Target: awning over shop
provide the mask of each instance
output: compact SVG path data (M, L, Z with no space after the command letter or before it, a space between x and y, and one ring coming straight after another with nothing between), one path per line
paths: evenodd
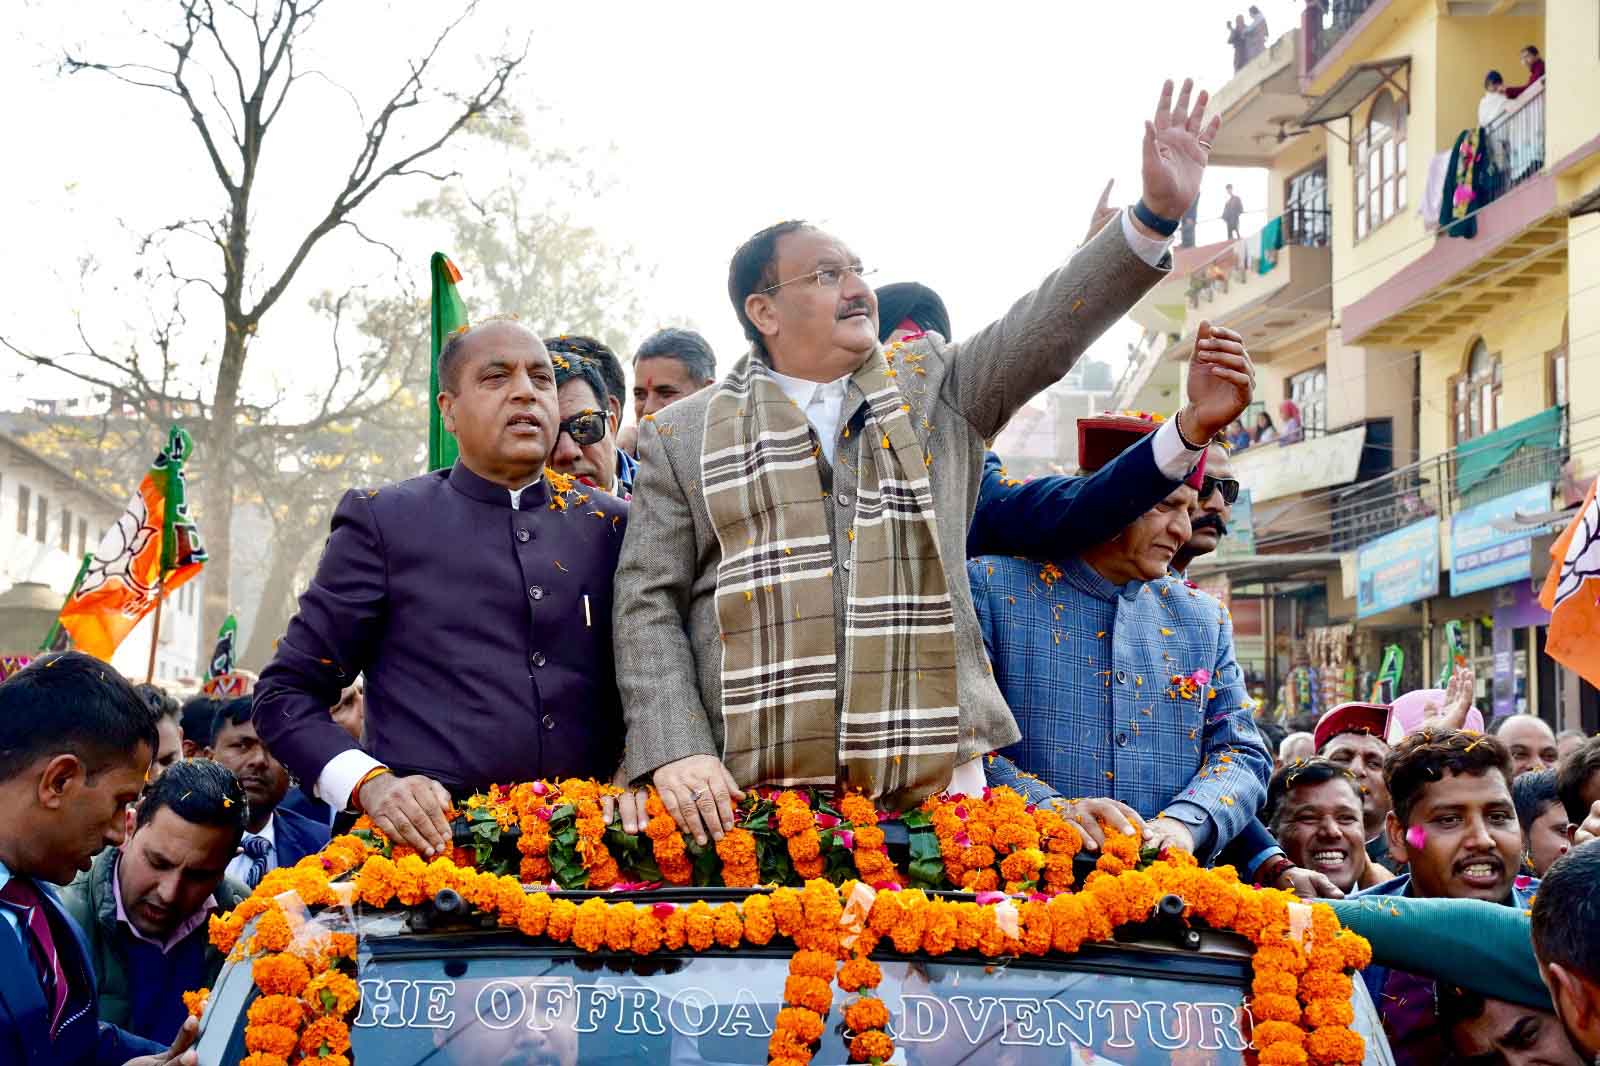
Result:
M1463 495L1490 477L1514 453L1525 447L1554 452L1559 448L1562 425L1562 408L1553 407L1538 414L1464 443L1456 449L1456 492Z
M1337 553L1303 552L1295 553L1241 556L1227 559L1217 559L1213 556L1204 556L1194 562L1189 570L1189 577L1195 580L1217 576L1226 576L1233 585L1275 581L1303 580L1328 576L1339 572L1341 556Z

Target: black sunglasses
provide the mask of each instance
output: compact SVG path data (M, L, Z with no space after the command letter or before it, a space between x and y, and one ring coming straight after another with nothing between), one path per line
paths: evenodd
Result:
M593 445L603 439L606 429L606 415L600 412L586 411L562 420L558 430L558 436L563 433L570 435L575 443L581 446Z
M1199 497L1201 501L1208 499L1215 490L1220 489L1227 504L1231 506L1237 501L1240 489L1240 483L1237 479L1229 478L1220 478L1207 474L1203 478L1202 487Z

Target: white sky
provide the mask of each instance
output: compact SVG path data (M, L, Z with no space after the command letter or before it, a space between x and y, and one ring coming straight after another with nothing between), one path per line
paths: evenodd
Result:
M1164 76L1190 76L1215 89L1232 74L1222 21L1243 6L1198 0L955 4L930 0L842 5L588 2L540 5L487 0L441 68L454 88L483 68L473 58L531 29L535 52L515 92L539 138L583 149L611 183L600 200L571 202L576 219L633 248L655 277L643 293L648 323L689 322L710 336L724 370L744 347L724 290L728 256L744 237L779 218L805 217L838 233L878 272L873 281L922 280L943 295L959 336L977 329L1030 289L1079 242L1105 179L1116 178L1115 203L1138 195L1138 142ZM1 175L8 253L0 259L0 334L45 351L72 344L72 310L82 308L97 342L116 348L143 320L128 236L186 214L216 214L221 193L175 98L119 86L102 76L58 74L60 50L83 42L93 56L122 59L142 48L135 26L165 26L170 1L80 4L25 0L0 31L0 93L12 104L7 141L16 151ZM326 81L307 81L276 127L265 154L255 225L261 255L275 270L347 167L357 121L348 97ZM307 61L370 106L396 82L402 63L459 5L332 1ZM319 290L389 280L385 256L345 236L320 245L252 349L251 390L302 389L327 359L327 339L303 308ZM358 216L364 230L399 246L425 294L427 260L441 236L401 213L435 191L426 179L410 179L370 202ZM1209 173L1201 204L1201 243L1220 238L1221 185L1235 182L1259 221L1265 195L1264 171ZM0 352L0 409L29 397L74 394L74 385ZM187 351L197 360L218 335L215 303L193 298ZM505 168L494 152L448 159L480 186ZM1298 19L1301 0L1260 0L1275 37ZM1094 354L1119 364L1135 331L1125 322L1099 343ZM100 265L85 294L76 279L86 256ZM203 271L209 251L193 246L195 271Z

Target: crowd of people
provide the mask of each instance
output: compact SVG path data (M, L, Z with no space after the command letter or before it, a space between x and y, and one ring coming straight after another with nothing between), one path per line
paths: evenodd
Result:
M510 315L482 320L450 336L439 355L440 411L461 452L454 466L394 485L351 490L339 503L316 575L252 693L178 701L75 651L46 657L0 684L0 931L0 1059L33 1063L192 1063L194 1031L180 994L209 984L221 966L205 928L271 871L313 853L359 814L428 858L450 849L450 805L494 783L587 776L620 785L606 820L639 833L652 788L682 831L703 846L735 826L735 805L756 785L846 787L902 811L933 795L1007 786L1074 821L1093 851L1109 827L1237 869L1247 880L1341 903L1379 948L1367 980L1401 1063L1438 1062L1435 1053L1507 1055L1500 1006L1533 1011L1545 1031L1593 1056L1600 1031L1600 968L1574 913L1592 918L1600 820L1600 740L1579 740L1565 756L1539 719L1520 715L1483 734L1464 667L1409 729L1383 704L1345 704L1271 751L1243 681L1228 611L1186 578L1193 561L1217 549L1241 490L1229 437L1253 399L1254 367L1239 334L1202 323L1189 360L1185 405L1171 416L1105 415L1079 421L1079 476L1013 480L986 443L1170 269L1169 243L1198 194L1217 120L1205 120L1206 96L1168 85L1145 132L1140 202L1097 222L1084 245L998 321L957 343L943 299L922 284L868 287L861 262L838 236L790 221L757 232L732 255L727 292L751 349L720 379L705 338L680 328L651 336L632 359L634 424L621 430L627 390L622 360L592 337L538 337ZM1417 929L1495 927L1509 960L1494 972L1416 953ZM1458 912L1411 908L1438 901L1485 906Z

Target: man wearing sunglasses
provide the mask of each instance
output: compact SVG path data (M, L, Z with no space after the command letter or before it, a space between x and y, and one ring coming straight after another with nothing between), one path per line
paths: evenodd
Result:
M1180 575L1186 574L1192 562L1200 556L1214 552L1227 532L1227 524L1231 517L1231 508L1238 498L1241 483L1232 476L1229 451L1222 443L1213 440L1207 451L1202 484L1196 502L1190 507L1191 535L1185 546L1173 557L1172 569Z
M548 469L577 478L582 483L625 499L631 490L631 483L624 486L618 470L618 452L605 400L606 391L598 366L577 354L563 356L553 350L560 420L556 440L547 462Z

